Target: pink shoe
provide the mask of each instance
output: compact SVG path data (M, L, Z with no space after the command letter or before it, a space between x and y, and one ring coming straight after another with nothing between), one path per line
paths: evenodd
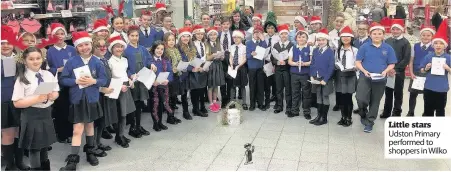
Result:
M213 112L214 112L215 108L215 105L214 104L210 104L209 106L209 110Z
M221 110L221 105L216 102L216 103L213 104L219 109L217 110Z
M220 111L219 110L217 106L215 105L217 104L212 104L212 112L216 113Z

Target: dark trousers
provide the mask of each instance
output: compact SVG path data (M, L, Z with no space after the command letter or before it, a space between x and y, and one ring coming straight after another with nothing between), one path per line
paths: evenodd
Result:
M393 112L392 116L401 116L402 109L401 109L403 98L403 93L405 77L405 72L401 72L397 71L396 70L395 83L394 89L387 87L385 87L385 103L384 108L383 115L390 116L391 113L393 108ZM393 94L394 96L394 107L393 104Z
M309 74L293 74L292 72L291 76L291 80L292 98L292 103L293 105L291 111L294 114L298 114L300 111L300 105L302 99L302 101L303 114L307 115L311 113L311 92L312 87L310 83L311 82L308 82L309 78Z
M358 82L356 96L359 108L359 113L362 118L362 123L365 125L374 125L374 121L377 117L377 112L378 114L380 102L384 94L384 90L386 83L387 82L373 82L372 83L371 78L364 77L360 77ZM367 109L369 106L369 110L367 114Z
M193 112L196 111L198 111L202 109L205 109L205 106L203 100L204 88L200 88L198 89L192 89L190 92L191 100L193 108Z
M257 101L258 106L260 106L264 105L264 96L265 80L266 76L262 68L258 69L249 69L248 74L249 81L250 97L250 107L255 106L255 105Z
M230 100L230 90L233 85L233 80L232 80L227 77L225 77L226 84L225 84L221 86L220 85L221 99L222 104L228 104L228 103Z
M445 115L445 109L447 101L447 92L436 92L431 90L425 89L424 90L424 112L423 116L434 116L434 112L436 117L444 117Z
M278 106L283 109L284 92L285 90L286 109L287 111L291 111L292 106L291 87L291 83L290 72L287 70L276 70L275 75L277 97L277 101L276 106Z
M409 101L409 111L408 113L414 114L416 106L417 100L417 98L419 94L416 92L410 92Z
M352 93L340 93L339 99L340 98L337 103L337 104L341 109L342 107L341 111L346 110L346 112L351 113L352 113L353 106L352 97Z
M189 112L188 107L187 92L187 90L185 90L184 94L181 95L181 100L182 104L183 112Z
M60 96L55 101L52 111L52 116L54 119L54 124L56 133L59 140L65 140L72 137L73 133L73 124L68 120L69 108L70 104L69 99L69 88L65 87L61 87Z
M276 96L275 82L274 75L272 75L270 76L265 78L264 95L265 93L265 105L269 105L270 103L271 95L274 96Z

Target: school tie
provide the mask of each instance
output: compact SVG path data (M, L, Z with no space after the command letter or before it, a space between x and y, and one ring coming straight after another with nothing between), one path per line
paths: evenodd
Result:
M319 51L322 55L323 52L323 48L320 48Z
M36 76L37 79L38 77L38 86L41 82L45 82L44 81L41 74L40 73L36 73L35 77Z
M205 51L204 53L204 48L202 42L200 42L201 56L202 57L204 57L205 53L204 55Z
M234 66L237 66L238 64L238 47L237 45L234 53L234 59L233 60Z
M360 39L359 44L362 45L363 43L362 39L361 41Z
M346 54L347 50L344 50L342 58L342 64L345 69L346 66Z
M282 50L286 49L285 48L285 44L282 44Z
M122 40L125 41L125 39L122 33L119 33Z
M269 37L268 44L269 47L273 46L272 45L271 41L272 43L272 37ZM269 53L270 55L271 53L271 47Z
M424 50L428 49L427 48L426 45L423 45L422 48Z
M228 38L227 33L224 34L223 47L224 51L228 49Z
M144 30L146 38L150 37L149 36L147 28L144 29Z

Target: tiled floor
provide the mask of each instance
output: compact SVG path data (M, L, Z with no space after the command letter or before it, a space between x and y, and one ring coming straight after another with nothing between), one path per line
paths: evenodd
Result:
M236 127L218 125L218 114L211 113L208 118L195 117L192 121L183 120L181 124L175 126L168 124L169 130L160 132L151 131L151 135L138 139L132 139L130 147L126 149L120 147L109 140L102 140L107 144L112 146L113 150L108 152L108 157L100 158L100 164L94 167L89 165L85 159L85 155L81 153L81 161L78 166L78 170L100 170L104 171L121 170L160 170L201 171L236 170L243 171L288 170L292 171L337 170L353 170L357 171L380 170L451 170L451 160L394 160L384 159L383 148L383 126L384 120L377 119L373 133L363 133L363 128L360 123L358 115L354 115L354 124L347 129L336 124L340 117L339 112L329 112L329 124L317 127L309 124L303 117L287 118L284 113L274 114L272 109L265 112L258 110L251 112L244 112L244 122ZM55 143L50 154L53 170L57 170L64 165L64 160L71 145ZM243 144L250 143L256 146L253 156L253 164L245 165L244 151ZM145 114L143 120L145 128L151 130L151 119L149 114ZM417 114L422 110L422 96L419 96ZM408 95L407 90L404 99L404 109L407 109ZM313 118L316 114L316 109L313 109ZM176 115L180 118L181 114L179 110ZM451 112L448 107L447 112Z

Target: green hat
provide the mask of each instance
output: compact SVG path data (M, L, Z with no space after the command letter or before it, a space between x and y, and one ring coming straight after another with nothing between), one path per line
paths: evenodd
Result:
M277 33L277 19L274 12L270 11L267 14L267 16L264 24L264 28L263 28L266 34L267 31L266 30L268 26L268 25L272 25L275 29Z

